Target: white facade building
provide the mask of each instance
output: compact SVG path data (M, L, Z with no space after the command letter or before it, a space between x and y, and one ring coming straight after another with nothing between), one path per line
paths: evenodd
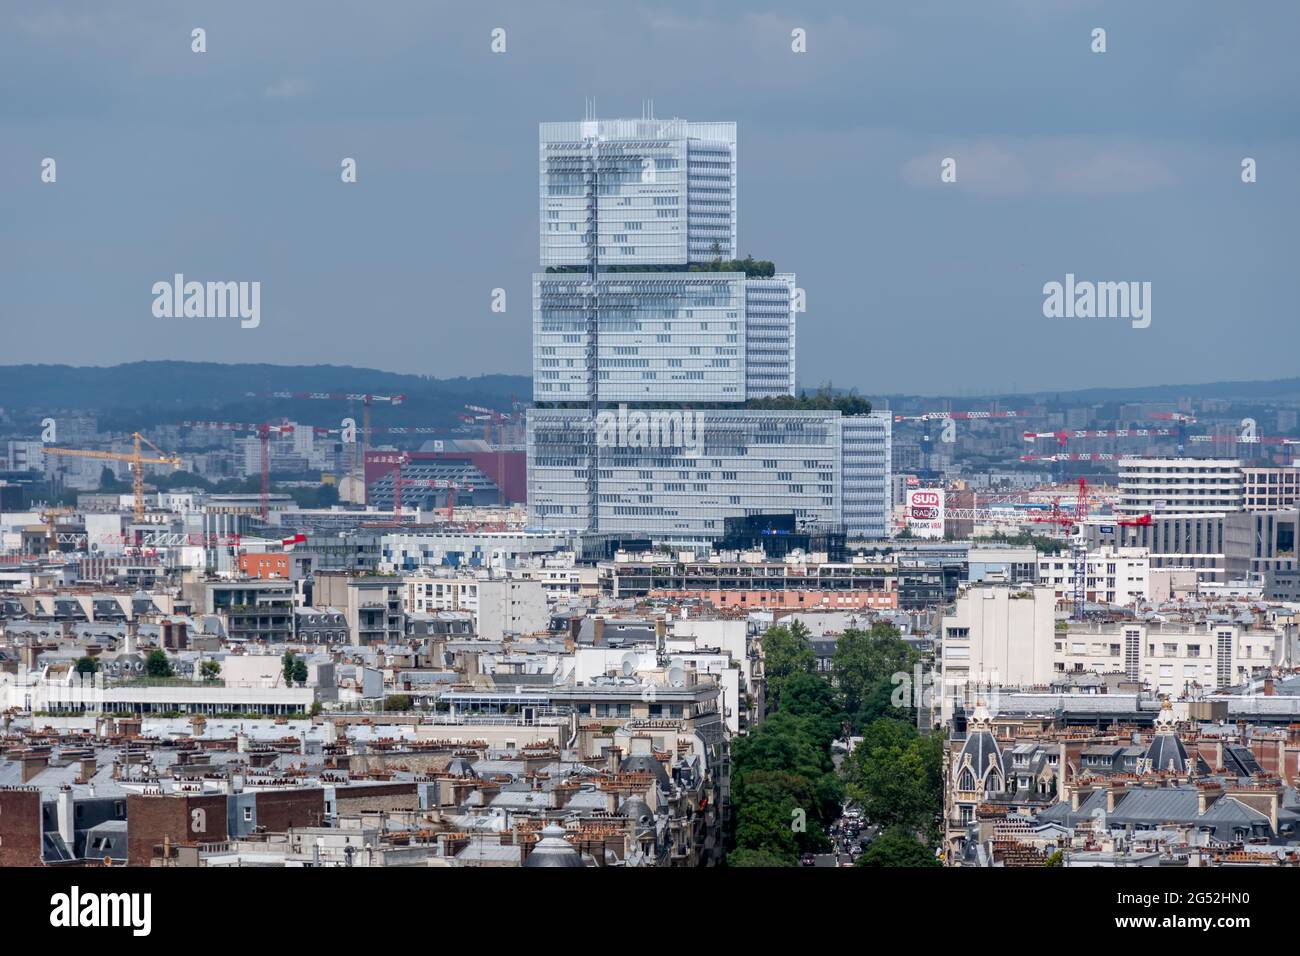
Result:
M1087 553L1085 593L1087 601L1123 606L1132 606L1138 601L1150 601L1150 558L1145 548L1115 548L1107 546ZM1075 586L1074 560L1067 552L1054 555L1039 555L1038 560L1038 583L1052 587L1058 600L1072 600Z
M1138 516L1143 514L1172 513L1232 512L1242 510L1244 502L1241 461L1232 459L1160 458L1125 458L1120 461L1118 479L1119 501L1115 509L1120 514Z
M736 257L736 124L729 122L692 123L684 120L642 118L541 123L539 130L540 216L540 260L543 266L585 266L589 258L589 230L594 227L600 260L607 264L682 264ZM596 186L597 217L591 222L592 186Z
M1049 587L984 586L967 588L959 597L952 613L941 618L939 656L942 720L948 722L958 704L974 704L972 695L998 686L1048 686L1054 675L1055 594Z
M590 390L592 372L585 358L592 343L587 317L593 301L598 299L600 316L596 348L597 399L601 402L730 402L795 393L795 278L792 273L752 279L739 272L601 272L594 291L585 273L540 273L533 276L534 401L543 402L584 401Z
M1229 623L1205 623L1195 624L1128 622L1117 625L1074 626L1057 636L1055 670L1060 673L1121 673L1158 694L1181 696L1194 684L1205 690L1218 690L1247 681L1257 669L1273 666L1293 666L1296 654L1294 629L1256 629Z
M688 265L732 260L736 255L736 130L734 124L644 119L598 120L540 125L540 261L549 270L533 276L534 407L528 413L529 520L537 527L631 534L690 544L720 537L727 517L792 511L803 526L841 527L856 538L887 533L890 461L889 415L846 417L837 411L746 408L747 403L796 393L795 318L804 303L794 275L747 266L747 271L688 271ZM609 441L601 421L624 415L658 417L664 434L622 429Z

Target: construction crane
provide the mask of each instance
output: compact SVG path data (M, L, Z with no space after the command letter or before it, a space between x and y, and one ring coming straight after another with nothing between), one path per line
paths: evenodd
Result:
M58 517L75 513L76 509L62 506L56 507L47 507L43 509L42 519L47 528L46 535L46 546L47 554L61 551L59 547L61 536L57 530Z
M1122 439L1164 437L1176 434L1175 430L1166 428L1150 429L1136 429L1078 430L1065 430L1042 432L1025 431L1022 436L1026 442L1033 442L1040 439L1055 439L1062 448L1071 440L1080 440L1105 438L1110 439Z
M1117 461L1130 456L1121 454L1109 453L1062 453L1053 455L1021 455L1018 460L1025 462L1034 462L1038 461L1049 462L1085 461L1091 462L1106 461Z
M1150 513L1145 513L1135 518L1126 520L1120 520L1117 524L1121 526L1140 527L1150 526L1152 522L1152 517Z
M1085 618L1086 598L1087 550L1082 526L1088 515L1089 503L1086 479L1080 476L1074 514L1061 511L1059 499L1055 501L1049 514L1032 516L1032 520L1041 523L1048 523L1059 526L1069 540L1074 569L1073 618L1081 621Z
M476 414L475 420L485 420L489 423L485 429L489 446L491 442L491 429L495 425L496 433L497 467L495 478L498 488L498 505L504 507L505 502L504 493L505 478L504 473L504 430L507 425L517 425L519 421L517 412L505 413L479 406L466 404L465 409ZM512 401L512 407L519 403Z
M406 395L374 395L366 393L298 392L248 392L245 396L276 399L319 400L361 402L363 407L363 416L362 437L359 462L356 457L356 450L354 445L353 475L363 490L365 486L364 476L365 458L368 447L371 430L371 408L373 404L378 403L396 406L405 402Z
M263 523L269 520L270 461L269 443L271 434L293 434L294 426L282 423L248 423L201 421L184 421L179 424L183 427L246 431L255 432L259 438L260 450L260 516Z
M444 435L449 434L449 430L444 427L432 426L376 426L371 429L375 434L417 434ZM318 426L299 426L305 428L310 428L314 435L341 435L344 429Z
M134 517L137 522L143 521L145 513L143 487L143 464L171 465L174 471L181 467L182 461L180 457L168 454L138 432L132 432L133 452L129 454L112 452L46 447L42 449L44 453L58 456L77 457L116 461L124 461L130 464L133 474L134 506ZM142 443L157 453L159 457L143 457L142 452Z
M947 418L956 421L979 421L995 419L1029 419L1033 412L1021 411L925 411L918 415L894 415L894 421L942 421Z
M1265 436L1255 435L1247 438L1240 434L1230 432L1226 433L1209 434L1188 436L1188 440L1194 442L1215 442L1268 445L1279 446L1296 445L1300 446L1300 438L1287 436Z

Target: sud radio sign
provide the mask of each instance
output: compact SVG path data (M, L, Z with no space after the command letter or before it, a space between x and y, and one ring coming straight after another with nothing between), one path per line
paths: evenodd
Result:
M944 493L942 489L921 488L907 490L907 528L917 537L942 539L944 535L945 510L944 505Z

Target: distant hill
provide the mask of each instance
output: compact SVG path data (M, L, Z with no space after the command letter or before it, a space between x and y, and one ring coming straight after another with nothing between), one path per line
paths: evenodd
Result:
M1273 380L1217 382L1212 383L1123 387L1005 393L991 392L956 396L892 394L880 397L891 404L916 400L932 402L948 399L956 405L986 405L997 400L1007 407L1038 400L1070 404L1098 404L1140 402L1173 402L1181 398L1229 400L1240 404L1281 402L1286 403L1300 402L1300 377Z
M376 423L399 425L454 426L465 403L509 411L512 399L531 399L531 379L525 376L493 375L444 379L335 365L300 366L154 361L97 367L54 365L0 366L0 407L10 412L88 410L97 415L102 429L142 428L190 418L253 422L287 418L310 423L332 423L347 415L359 415L360 403L263 398L261 392L333 392L407 396L399 407L376 406Z
M94 413L103 429L128 430L193 418L253 422L288 419L315 424L336 424L341 417L360 415L360 403L263 398L265 392L338 392L406 395L406 403L396 408L377 406L375 424L455 427L466 403L508 411L513 400L530 401L532 388L529 376L496 374L444 379L338 365L293 366L272 364L151 361L100 367L56 365L0 366L0 409L20 418L78 409ZM957 407L984 406L995 400L1007 407L1037 400L1075 404L1146 402L1172 402L1180 398L1223 399L1242 404L1300 403L1300 378L1268 380L971 395L946 396ZM885 409L912 400L929 404L945 400L945 396L872 395L869 387L851 390ZM801 383L800 391L816 391L815 387Z

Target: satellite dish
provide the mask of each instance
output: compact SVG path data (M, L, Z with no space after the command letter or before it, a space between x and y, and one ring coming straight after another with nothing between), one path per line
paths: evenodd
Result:
M634 676L637 668L638 660L637 655L631 652L626 652L623 656L621 662L621 668L622 676L626 677L630 677Z
M669 685L675 688L680 688L684 686L686 675L685 668L678 665L673 665L668 669L667 678Z

